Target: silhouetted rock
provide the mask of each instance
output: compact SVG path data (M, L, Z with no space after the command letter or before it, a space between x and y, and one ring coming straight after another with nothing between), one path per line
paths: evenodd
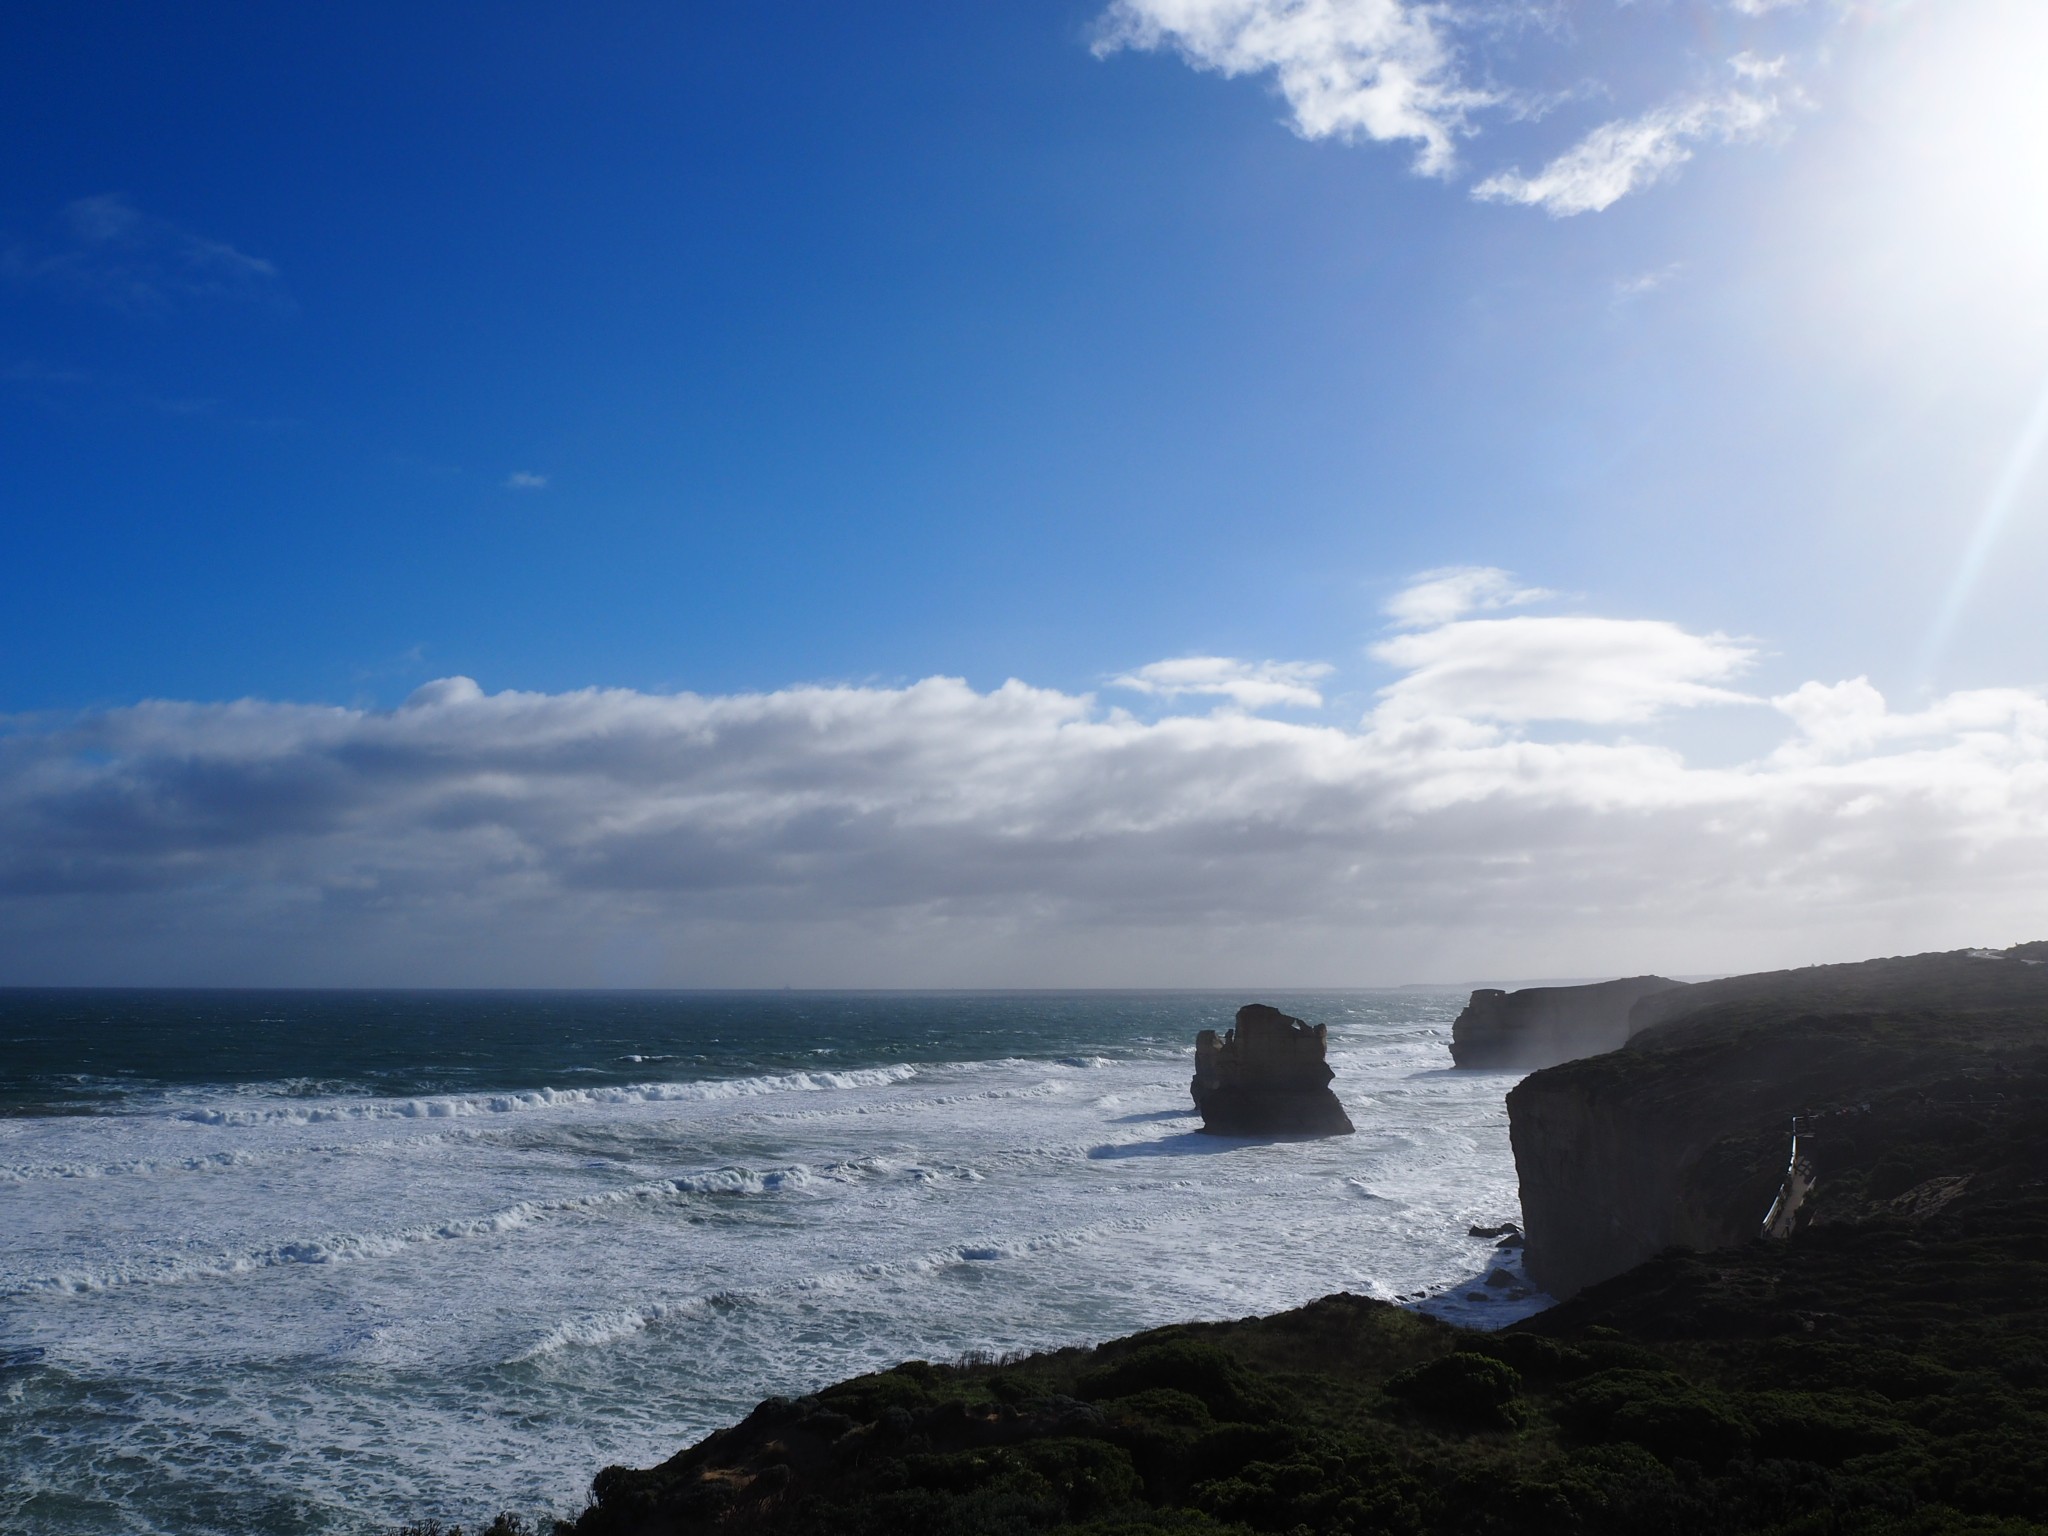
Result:
M1458 1067L1500 1070L1533 1070L1620 1048L1629 1039L1631 1009L1646 996L1683 989L1685 984L1657 976L1641 976L1588 985L1527 988L1511 992L1491 988L1475 990L1453 1026L1452 1055Z
M1196 1041L1196 1071L1190 1088L1206 1132L1223 1135L1332 1135L1353 1133L1354 1127L1329 1086L1335 1074L1326 1063L1327 1025L1311 1026L1266 1004L1249 1004L1237 1011L1234 1028L1220 1039L1214 1030L1202 1030Z
M1536 1071L1506 1098L1527 1233L1525 1269L1543 1287L1562 1298L1676 1246L1705 1250L1739 1245L1763 1236L1768 1215L1777 1236L1821 1222L1937 1214L1965 1174L1983 1175L1972 1145L2048 1064L2048 971L2027 946L2006 955L1959 951L1735 977L1647 996L1634 1009L1634 1031L1625 1049ZM1800 1127L1796 1162L1790 1141L1795 1116ZM1799 1208L1779 1208L1782 1190Z

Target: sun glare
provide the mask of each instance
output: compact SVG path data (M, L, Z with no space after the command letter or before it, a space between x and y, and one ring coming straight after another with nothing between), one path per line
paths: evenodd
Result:
M1920 4L1871 14L1849 45L1869 66L1855 81L1860 165L1852 179L1851 233L1866 242L1908 306L1932 303L1951 313L1958 303L1985 321L2025 322L2015 307L2048 289L2048 93L2041 86L2048 55L2048 7L2031 0L1986 0L1975 4Z

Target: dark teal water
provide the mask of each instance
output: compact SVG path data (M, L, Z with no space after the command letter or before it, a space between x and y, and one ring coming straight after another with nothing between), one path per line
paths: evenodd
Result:
M1185 1049L1192 1018L1226 1022L1238 1000L1220 993L1086 993L1081 994L63 990L0 989L0 1114L118 1112L192 1088L274 1086L281 1094L412 1097L714 1078L948 1061ZM1293 1006L1312 1008L1333 995L1305 993Z

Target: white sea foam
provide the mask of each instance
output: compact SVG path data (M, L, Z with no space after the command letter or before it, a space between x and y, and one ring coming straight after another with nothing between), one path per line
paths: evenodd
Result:
M799 1392L895 1361L1086 1342L1178 1319L1272 1311L1339 1288L1388 1297L1426 1292L1429 1311L1502 1322L1534 1303L1483 1281L1500 1256L1466 1227L1518 1218L1500 1096L1512 1079L1442 1072L1444 1018L1338 1031L1332 1057L1359 1136L1272 1146L1200 1137L1187 1114L1185 1051L1105 1054L1080 1035L1058 1056L764 1074L721 1081L387 1099L223 1090L163 1103L150 1113L8 1122L0 1181L0 1278L15 1374L35 1389L0 1399L0 1486L93 1489L110 1528L210 1533L282 1527L366 1535L423 1517L484 1523L501 1507L573 1514L597 1466L655 1461L773 1392Z
M393 1257L418 1244L469 1240L519 1232L541 1221L623 1205L671 1200L681 1197L759 1195L801 1189L813 1182L812 1170L801 1164L769 1170L727 1168L653 1181L576 1197L541 1201L529 1200L479 1215L379 1232L333 1234L288 1240L250 1252L166 1262L140 1263L107 1271L71 1271L21 1282L0 1294L77 1293L140 1284L171 1284L230 1277L287 1265L337 1265ZM834 1164L830 1177L845 1179L864 1171L860 1163Z
M573 1107L652 1103L687 1103L788 1093L812 1093L891 1084L917 1075L915 1067L900 1065L873 1069L806 1072L736 1079L683 1082L655 1082L584 1089L539 1088L525 1091L457 1097L344 1100L305 1105L243 1109L222 1105L202 1106L175 1112L178 1119L209 1125L252 1126L277 1123L303 1125L355 1120L442 1119Z

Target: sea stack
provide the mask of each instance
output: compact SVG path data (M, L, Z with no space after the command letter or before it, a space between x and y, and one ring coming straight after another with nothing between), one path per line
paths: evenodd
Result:
M1322 1136L1351 1134L1355 1129L1329 1085L1335 1075L1326 1062L1327 1025L1311 1026L1266 1004L1248 1004L1237 1011L1234 1028L1220 1038L1214 1030L1201 1031L1196 1042L1196 1071L1190 1087L1206 1133L1237 1136Z

